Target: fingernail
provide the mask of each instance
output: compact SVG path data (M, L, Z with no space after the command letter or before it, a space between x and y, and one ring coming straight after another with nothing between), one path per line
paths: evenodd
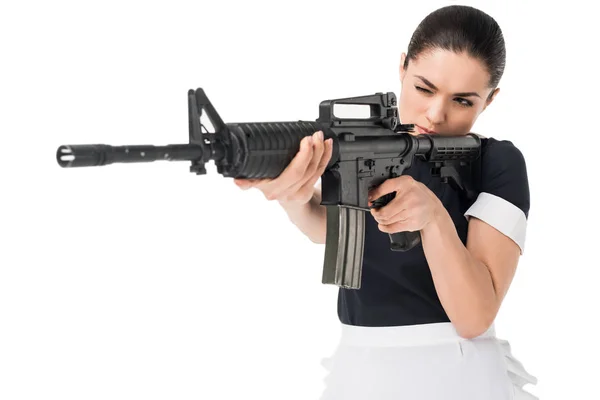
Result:
M322 142L324 138L324 135L322 131L319 131L318 133L318 137Z

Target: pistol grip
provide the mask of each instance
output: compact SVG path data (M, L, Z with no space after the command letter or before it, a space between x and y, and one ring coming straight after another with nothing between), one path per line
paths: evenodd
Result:
M390 250L404 252L411 249L419 244L421 240L420 232L418 231L412 232L408 231L406 232L400 232L388 234L390 238ZM391 192L377 199L372 202L371 208L380 208L386 205L395 198L395 192Z
M401 232L389 234L390 240L390 249L393 251L398 251L402 252L407 251L411 249L420 243L421 239L419 230L414 232Z

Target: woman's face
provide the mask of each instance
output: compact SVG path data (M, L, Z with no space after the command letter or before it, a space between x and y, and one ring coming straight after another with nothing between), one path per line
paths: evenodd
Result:
M404 124L415 124L415 134L428 134L461 135L469 133L478 116L492 101L499 89L496 89L492 97L488 100L491 90L488 86L490 76L485 67L481 62L465 54L459 54L446 50L438 49L430 52L424 52L418 56L416 60L410 60L407 69L403 69L405 54L401 54L400 75L402 88L398 105L400 121Z

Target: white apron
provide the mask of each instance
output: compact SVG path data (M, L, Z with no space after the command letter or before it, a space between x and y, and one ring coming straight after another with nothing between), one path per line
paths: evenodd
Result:
M538 398L522 389L526 383L537 384L537 379L526 371L520 362L512 356L509 342L496 338L493 324L487 332L474 339L464 339L457 334L450 322L395 327L362 327L342 324L341 339L332 357L323 359L323 365L326 369L325 388L321 400L483 400L534 400Z

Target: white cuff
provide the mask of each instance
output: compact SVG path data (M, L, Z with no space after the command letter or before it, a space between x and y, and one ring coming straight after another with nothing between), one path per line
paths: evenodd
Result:
M488 193L482 192L470 208L465 212L464 216L468 219L472 216L482 220L513 240L520 248L523 255L526 234L527 222L527 218L522 210L508 201L498 196Z

